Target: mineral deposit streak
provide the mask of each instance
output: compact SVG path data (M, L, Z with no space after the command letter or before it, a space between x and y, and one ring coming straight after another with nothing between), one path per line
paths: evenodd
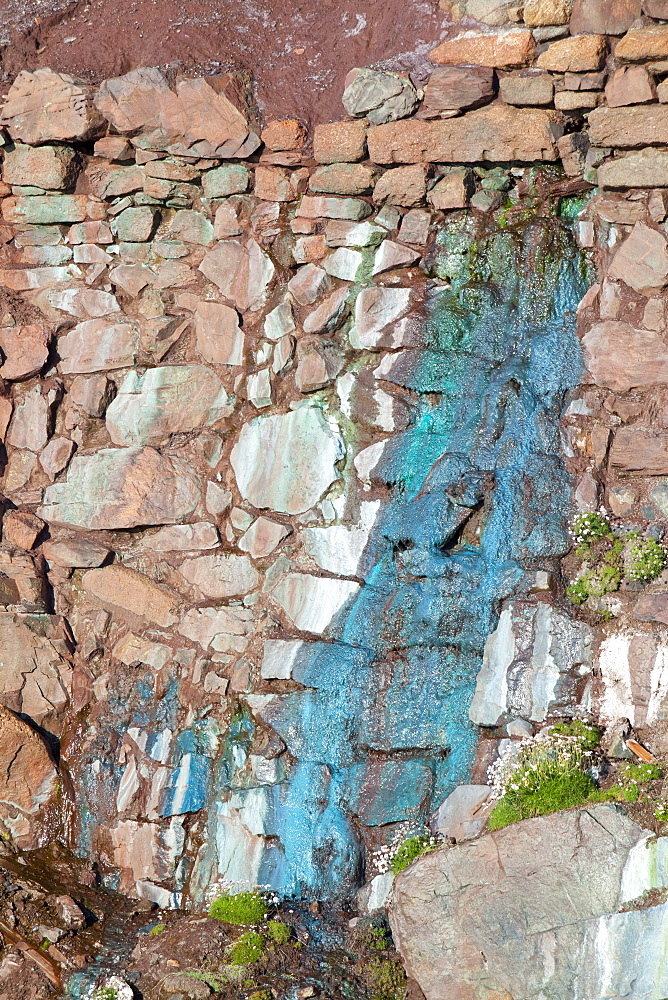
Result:
M587 286L587 268L564 220L540 217L518 229L476 234L473 220L462 218L441 228L425 293L425 349L405 351L392 378L415 392L420 405L414 424L390 439L372 475L390 488L366 547L365 585L333 621L324 641L299 644L291 673L304 689L269 698L258 713L280 734L296 763L286 780L259 789L235 790L235 759L243 762L252 727L249 716L240 716L227 741L207 810L207 836L190 881L190 893L201 900L217 871L228 871L232 881L269 885L285 895L324 899L350 898L363 879L366 843L390 840L400 824L421 829L431 810L468 777L478 733L468 720L468 710L486 638L495 628L501 599L531 590L536 572L569 549L566 527L571 484L561 462L558 426L566 392L578 385L583 367L575 327L575 309ZM267 839L262 849L233 835L234 814ZM183 795L198 798L197 775L193 774Z

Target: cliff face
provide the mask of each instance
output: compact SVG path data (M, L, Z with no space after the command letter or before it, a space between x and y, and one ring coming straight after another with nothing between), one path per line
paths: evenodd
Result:
M497 3L474 9L432 54L433 73L421 91L404 75L355 69L345 81L346 119L307 130L297 120L259 123L239 75L193 78L142 68L94 87L48 69L19 73L3 104L0 420L6 452L0 570L3 732L7 734L0 800L1 833L14 849L33 850L55 837L102 865L108 886L164 907L203 907L215 891L268 886L288 898L347 902L378 874L377 851L428 822L453 791L470 803L442 833L479 832L489 764L516 738L554 719L586 715L627 739L631 725L649 757L664 755L666 574L586 592L568 532L570 515L606 504L620 532L661 540L665 519L665 289L668 284L664 153L668 123L661 100L668 32L655 10L633 28L633 4L598 11L566 4L510 5ZM358 905L383 906L389 880L382 871ZM515 1000L535 989L505 973L496 978ZM409 958L424 991L436 972ZM610 900L582 920L613 912Z

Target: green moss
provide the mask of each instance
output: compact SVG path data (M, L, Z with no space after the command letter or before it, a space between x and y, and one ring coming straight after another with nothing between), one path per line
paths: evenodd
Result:
M625 552L625 564L627 577L631 580L649 582L657 578L664 569L666 561L666 555L664 547L652 538L637 538L630 540L627 544Z
M597 727L579 720L574 720L567 723L558 723L551 727L552 732L562 735L577 738L584 751L593 751L599 746L601 738L601 734Z
M392 943L388 930L385 926L371 926L366 931L362 939L364 945L370 950L382 951L388 949Z
M265 953L265 940L262 935L254 931L247 931L229 948L228 957L231 964L240 966L252 964L263 958Z
M656 763L647 762L636 765L631 763L625 765L623 769L623 777L626 782L643 783L660 779L664 776L661 766Z
M165 931L166 927L166 923L158 923L151 928L149 932L149 936L157 936L161 934Z
M273 942L279 945L285 945L290 941L292 930L288 924L278 920L271 920L267 926L267 931L269 936Z
M392 870L396 875L409 866L415 860L432 849L434 845L430 845L430 839L425 835L419 835L407 839L399 848L392 862Z
M370 975L372 1000L404 1000L406 995L407 979L405 972L398 962L377 958L372 961L368 967Z
M501 798L490 814L488 827L492 830L499 829L519 820L541 816L576 806L586 801L595 789L594 781L584 771L574 768L568 768L559 773L555 773L540 780L536 787L511 789Z
M211 903L209 910L209 916L219 921L236 925L248 926L262 923L267 917L269 909L265 899L259 892L244 892L240 893L220 896Z

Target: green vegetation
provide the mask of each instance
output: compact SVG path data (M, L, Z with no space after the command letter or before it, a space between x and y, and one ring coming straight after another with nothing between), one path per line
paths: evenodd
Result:
M166 927L166 923L157 923L150 929L149 934L151 936L158 936L165 931Z
M290 941L292 930L288 924L278 920L272 920L267 925L267 931L269 936L274 943L278 945L285 945Z
M391 868L394 874L398 874L406 868L414 861L437 846L428 835L418 835L409 838L400 845L392 861Z
M640 786L662 778L663 774L662 768L658 764L652 763L633 764L629 763L620 770L620 781L607 790L594 792L590 797L590 801L599 802L613 801L633 803L640 801L641 790ZM668 804L665 811L668 819ZM655 815L660 818L655 808Z
M271 990L268 989L264 990L258 990L252 993L248 996L247 1000L272 1000L272 994Z
M117 1000L118 992L115 987L106 987L102 986L97 988L93 994L93 1000Z
M235 942L230 947L228 951L228 957L231 964L240 966L252 964L263 958L265 954L265 938L260 934L252 930L246 932Z
M668 822L668 802L662 800L656 803L654 814L657 819L661 822Z
M362 939L363 944L370 950L382 951L387 949L391 946L392 942L388 929L384 926L370 926L365 932Z
M574 519L572 533L576 544L575 553L582 561L576 577L567 588L567 594L574 605L581 606L590 598L598 598L618 590L623 579L647 583L655 579L665 567L666 553L663 545L653 539L640 537L637 532L628 533L624 540L616 534L608 518L600 513L580 514Z
M203 982L214 992L220 992L228 986L229 982L227 978L219 973L195 970L187 970L183 973L190 978Z
M252 926L264 922L268 916L269 908L264 896L258 892L242 892L242 893L222 895L212 902L209 909L209 916L222 922L244 926Z
M402 967L398 962L377 958L368 965L371 983L371 1000L404 1000L406 994L407 978Z
M586 772L590 757L601 741L598 728L578 720L568 723L560 723L522 742L518 751L511 747L508 755L501 758L491 770L498 800L490 815L488 825L491 830L500 829L512 823L573 807L585 802L596 790L595 782Z

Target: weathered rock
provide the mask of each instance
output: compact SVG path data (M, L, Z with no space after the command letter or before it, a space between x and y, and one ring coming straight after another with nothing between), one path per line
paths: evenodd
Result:
M291 530L288 526L264 517L258 517L239 540L238 546L242 551L248 552L252 559L264 558L273 552L284 538L290 534Z
M506 26L511 18L517 18L518 12L513 0L466 0L465 9L467 15L480 23L492 26ZM446 1L443 5L443 9L451 9L454 17L461 17L464 10L461 4L453 5Z
M27 185L52 190L67 190L74 185L80 168L80 160L75 150L64 146L47 146L33 147L19 143L5 153L2 170L2 180L11 185Z
M199 589L205 596L220 599L248 593L256 588L260 578L248 557L229 554L214 554L186 560L180 565L180 573L188 582Z
M288 120L272 121L267 124L261 133L260 137L267 149L274 152L281 151L297 150L303 147L307 138L307 131L301 123L293 118Z
M30 850L44 845L48 840L48 832L40 821L48 804L55 799L57 788L57 770L46 744L34 729L17 715L0 705L0 817L0 827L4 833L17 848Z
M105 122L92 104L93 88L85 84L76 83L71 76L54 72L46 67L32 72L20 71L9 90L2 112L0 123L6 126L12 138L33 145L54 141L91 139L102 132Z
M53 437L41 452L39 456L39 462L46 474L52 481L67 465L72 455L75 446L73 441L64 437Z
M372 271L372 275L376 275L396 268L408 266L420 259L420 253L414 250L389 240L385 240L376 253Z
M229 239L208 252L198 269L219 288L223 295L227 298L241 311L260 309L265 301L267 289L273 277L275 269L271 260L260 248L256 241L251 239L246 246L233 239Z
M664 20L668 20L668 4L667 0L643 0L642 7L643 12L648 16Z
M247 191L250 181L250 177L247 167L242 164L226 164L220 167L207 171L202 176L202 185L204 193L207 198L221 198L236 194L241 194Z
M146 534L138 546L139 551L159 552L166 551L185 551L215 548L220 543L216 527L208 522L196 522L191 524L173 525L167 526L151 534Z
M295 216L310 219L341 219L356 221L366 218L372 211L372 207L360 199L354 198L343 198L316 196L307 195L303 197Z
M326 271L314 264L307 264L299 269L294 276L288 283L288 288L291 294L300 305L308 305L313 303L331 287L331 283ZM290 322L292 322L292 316L289 304L284 303L271 313L267 318L286 308L290 311ZM270 333L266 333L272 339L277 339ZM293 322L291 329L295 329ZM286 327L285 332L289 332Z
M367 124L363 121L335 122L328 124L317 125L314 132L314 158L318 163L355 162L364 158L366 151L366 142Z
M66 568L97 568L109 557L110 551L107 547L85 538L73 536L74 537L58 540L49 540L44 543L42 551L48 562Z
M31 550L46 525L41 519L26 511L10 510L5 515L2 522L2 537L5 542L12 546L27 550Z
M49 304L59 310L80 319L99 318L120 312L120 306L115 296L108 292L85 288L71 288L60 291L56 289L47 293Z
M3 669L0 678L0 698L3 705L18 713L23 713L40 725L45 723L58 724L70 700L72 681L72 668L67 659L67 647L63 640L65 636L62 620L42 614L14 614L3 612L0 616L0 637L3 653ZM24 567L32 562L31 557L24 553L12 559L12 565L3 559L3 573L12 574L11 579L21 589L26 580Z
M488 785L460 785L454 789L437 810L430 818L430 829L445 838L453 838L458 841L468 840L478 836L484 827L492 804L489 800L492 790Z
M332 293L312 312L306 318L303 324L304 332L308 334L318 334L332 331L339 325L347 311L347 299L349 292L346 287L338 289Z
M311 392L322 388L331 382L339 373L343 365L343 359L339 351L330 343L307 339L303 339L298 342L297 354L298 358L298 365L295 374L295 384L302 393Z
M555 108L560 111L566 112L581 111L589 110L597 107L604 102L604 94L592 91L573 91L565 90L555 94L554 100Z
M174 523L190 515L200 501L200 481L185 461L160 455L153 448L101 449L93 455L75 457L69 468L66 481L46 488L43 505L36 513L48 522L70 524L89 529L121 529L145 525Z
M37 383L19 399L15 405L6 440L11 445L17 448L26 448L34 452L39 452L47 442L50 433L52 420L51 411L56 398L53 390L42 393L42 387Z
M623 392L633 388L668 383L668 349L661 334L652 331L638 330L623 322L608 320L593 325L583 338L583 344L587 369L596 385L604 386L618 392Z
M527 0L524 6L523 17L525 24L531 27L537 27L549 25L560 25L568 23L573 9L573 0Z
M162 627L168 627L176 623L177 619L174 610L180 602L179 596L156 584L146 576L131 569L117 564L89 570L82 576L82 585L88 596L106 606L125 611Z
M599 107L589 115L589 132L592 145L625 149L641 148L656 145L668 145L668 105L660 105L643 106L640 112L634 108L611 108Z
M436 63L450 65L464 64L498 68L505 68L525 66L533 60L535 49L535 42L531 31L519 28L506 28L496 32L486 32L469 30L443 42L436 48L430 52L430 58Z
M495 93L493 68L484 66L444 66L435 68L424 91L424 100L420 110L420 117L426 118L439 117L445 112L451 112L479 107L492 99Z
M552 43L544 52L540 54L536 62L538 68L554 72L590 72L600 70L605 62L607 50L607 43L604 36L593 34L585 34L558 40Z
M668 152L652 148L648 148L605 162L598 168L597 177L599 185L603 188L645 188L668 187Z
M431 212L419 209L412 209L405 214L400 225L399 238L402 243L425 246L428 241L431 222Z
M304 550L321 569L339 576L355 577L360 575L364 554L379 508L379 502L361 502L358 522L354 525L336 525L303 529L300 536Z
M317 168L311 175L309 181L310 190L321 193L347 195L358 195L368 193L373 187L376 174L372 166L355 163L334 163Z
M112 223L112 230L117 237L119 241L130 242L144 242L150 239L156 223L156 210L146 206L128 208L115 217Z
M607 722L626 718L633 727L652 727L665 718L668 700L666 696L666 646L662 634L629 626L604 638L600 645L597 660L598 683L594 691L593 708L599 718ZM665 615L665 594L644 594L637 602L633 615L636 620L663 622Z
M243 364L244 348L244 335L239 326L239 317L236 311L230 307L218 302L200 300L195 311L195 326L198 352L204 360L211 363L237 366Z
M153 642L131 632L128 632L115 644L111 651L113 657L126 665L131 667L145 664L156 670L162 669L172 658L172 649L165 644Z
M170 224L170 232L173 237L186 243L204 246L208 246L214 240L214 228L212 224L202 213L191 210L181 210L176 212Z
M641 14L641 0L575 0L570 25L572 35L590 33L614 35L621 35L630 28L633 23Z
M107 409L106 426L113 443L133 446L165 444L173 434L191 431L215 424L233 411L233 406L218 377L210 368L200 365L184 365L159 367L147 370L142 376L134 371L129 373L121 385L118 393Z
M668 58L668 25L657 25L652 27L631 29L619 42L615 49L615 56L619 61L632 62L642 62L652 60L663 60Z
M636 851L645 851L646 833L614 806L600 805L581 810L559 813L513 825L463 845L429 853L396 878L390 915L392 930L409 975L417 981L427 1000L500 998L549 996L559 1000L580 996L660 996L668 984L665 971L635 943L644 933L654 935L665 918L666 905L617 914L620 898L629 899L626 890L640 894L642 878L632 874ZM648 854L646 862L634 867L643 871L652 863ZM542 864L535 865L538 850Z
M243 652L248 644L248 637L255 629L258 612L253 609L238 606L218 607L191 608L183 617L178 631L187 638L199 643L204 648L210 647L218 651Z
M290 514L302 513L314 506L338 475L336 464L343 456L343 445L337 429L326 420L318 407L305 405L283 415L256 418L245 424L231 453L231 462L241 494L255 506Z
M637 473L648 476L668 475L668 435L654 434L648 430L634 425L630 427L621 427L615 433L609 459L611 466L627 473Z
M361 290L355 302L355 315L354 324L349 333L350 344L357 349L396 349L401 347L416 346L415 332L407 315L411 306L411 290L407 288L392 288L376 286Z
M440 121L424 121L414 120L389 124L371 128L368 135L369 155L373 162L386 164L435 162L444 163L470 163L487 160L532 162L539 160L554 161L557 155L553 144L561 133L553 112L536 109L517 109L501 104L495 104L489 107L473 111L462 117Z
M475 178L473 173L469 168L461 167L453 167L445 173L443 177L430 189L427 195L428 202L435 210L448 210L466 207L475 191Z
M319 577L303 573L290 573L283 578L271 592L271 597L284 611L291 623L299 630L319 634L323 634L338 613L352 596L359 590L359 584L353 581Z
M291 171L279 166L265 166L257 165L255 172L255 196L261 200L274 202L291 202L296 201L299 195L299 188L301 177L301 171Z
M418 205L424 200L426 192L427 168L423 165L416 164L387 171L383 174L376 184L373 193L373 201L377 204L386 204L408 207Z
M23 326L0 327L0 346L5 359L0 368L0 376L11 381L27 378L37 373L47 361L50 337L50 332L40 324L31 324Z
M553 81L549 74L541 72L537 73L529 72L525 74L502 76L499 82L499 90L501 98L506 104L517 106L548 106L552 103L554 95L554 86Z
M129 324L115 324L103 319L91 319L80 323L58 340L59 368L65 374L87 373L133 366L139 347L139 334L136 326Z
M610 277L622 280L637 292L649 296L659 293L668 283L668 245L664 236L656 230L639 221L614 256L608 271Z
M345 281L354 282L362 279L365 261L361 251L343 247L338 249L324 261L325 271L331 276Z
M568 714L575 705L577 676L591 667L591 631L587 625L563 615L546 603L510 603L502 612L497 628L487 640L483 660L469 714L472 721L478 725L494 726L506 719L517 715L535 722L543 722L548 714Z
M87 197L74 195L53 194L51 195L41 195L10 197L2 199L2 211L4 219L11 224L31 224L44 225L52 223L74 223L86 220L88 201Z
M271 374L269 368L264 368L247 376L246 385L246 397L257 410L262 409L271 405L272 401L272 393Z
M605 95L608 106L612 108L646 103L650 103L656 100L656 87L652 78L644 67L636 66L624 66L617 70L610 78L605 89Z
M145 180L145 175L142 169L136 166L120 167L106 163L97 163L88 168L87 175L92 192L99 198L110 200L142 190Z
M346 79L346 88L343 95L343 103L348 113L353 116L367 118L376 125L406 117L414 111L418 103L417 93L410 80L397 74L364 68L351 70Z

